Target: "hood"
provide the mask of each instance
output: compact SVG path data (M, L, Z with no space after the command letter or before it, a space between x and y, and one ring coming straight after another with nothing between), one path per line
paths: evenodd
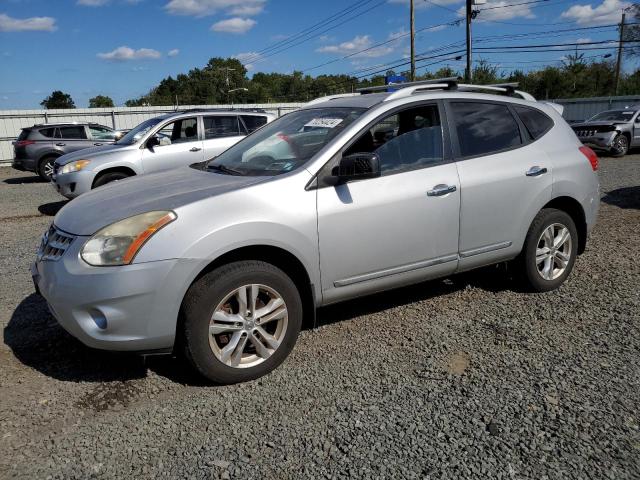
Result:
M142 213L158 210L171 210L204 199L267 180L272 177L254 177L227 175L186 167L139 176L112 183L86 193L71 201L58 212L54 219L55 225L62 230L75 235L92 235L100 229L119 220Z
M623 124L627 123L629 122L613 121L590 121L592 122L588 122L572 123L571 126L573 128L584 127L588 127L609 126Z
M63 165L81 159L93 159L112 152L116 150L120 150L132 147L132 145L123 145L111 144L101 146L88 148L69 153L60 157L56 160L56 164Z

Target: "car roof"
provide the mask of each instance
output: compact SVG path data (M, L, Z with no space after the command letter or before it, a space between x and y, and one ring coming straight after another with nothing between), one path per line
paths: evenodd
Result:
M47 128L63 126L82 126L86 125L93 126L98 126L107 128L112 129L104 125L93 122L80 122L74 121L76 122L63 122L49 123L35 124L30 127L25 127L22 129L37 128Z

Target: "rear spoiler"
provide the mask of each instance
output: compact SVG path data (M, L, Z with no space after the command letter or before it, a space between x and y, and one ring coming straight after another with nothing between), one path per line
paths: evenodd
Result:
M562 115L564 110L564 106L563 105L552 102L542 101L544 102L540 102L548 105L555 109L560 115Z

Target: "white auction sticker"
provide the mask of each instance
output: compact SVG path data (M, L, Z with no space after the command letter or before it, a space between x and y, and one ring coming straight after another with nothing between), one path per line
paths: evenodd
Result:
M343 119L337 118L315 118L310 121L303 126L308 127L317 127L334 128L343 121Z

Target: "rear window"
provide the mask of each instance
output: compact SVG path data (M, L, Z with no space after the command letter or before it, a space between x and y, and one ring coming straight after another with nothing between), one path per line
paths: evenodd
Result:
M241 117L249 133L250 133L265 125L267 122L267 116L251 115L241 115Z
M54 127L49 127L51 128L47 128L39 130L39 133L43 136L49 138L60 138L60 134L58 129Z
M60 127L61 137L67 139L87 139L85 129L83 126L71 126L69 127Z
M525 126L532 139L536 140L545 134L553 125L553 121L545 114L536 109L520 106L514 106L514 109Z
M462 157L486 155L513 148L522 144L520 133L517 122L506 105L502 104L475 102L452 102L451 107L454 117L454 123L457 133Z

